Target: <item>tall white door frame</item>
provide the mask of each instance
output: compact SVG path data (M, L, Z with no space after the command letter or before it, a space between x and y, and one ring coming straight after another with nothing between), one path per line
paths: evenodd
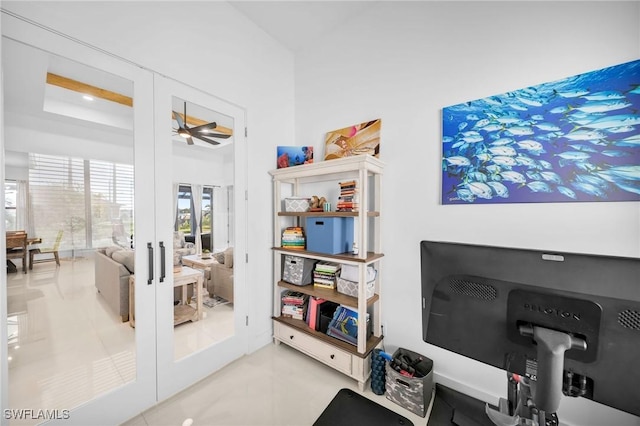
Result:
M237 262L234 271L235 286L236 334L239 340L220 346L214 360L210 351L197 352L182 362L170 362L161 354L167 344L166 325L168 314L163 306L144 302L160 300L157 294L163 294L164 289L158 286L159 266L156 262L153 285L136 285L136 380L126 384L73 409L69 419L51 421L47 424L119 424L209 374L248 351L246 324L238 320L245 317L248 305L245 287L245 262ZM149 191L149 183L153 186L154 168L155 141L159 134L158 124L154 123L156 103L154 90L182 90L192 96L201 96L211 101L214 97L168 79L157 76L154 72L60 34L10 15L2 14L2 35L14 40L131 80L134 84L134 167L136 176L135 187L135 245L136 282L145 282L149 279L147 241L157 248L159 241L171 241L172 231L164 228L159 235L157 223L163 221L165 212L156 217L142 206L155 206L155 191ZM0 273L0 412L8 408L7 315L6 275ZM246 251L246 203L243 196L242 201L235 206L235 252L238 259L244 259ZM245 137L237 138L235 188L242 191L247 190ZM240 130L244 136L245 111L234 106ZM4 264L6 258L3 239L0 245L0 263ZM4 152L4 133L0 137L0 152ZM7 425L8 421L3 414L0 418L0 425ZM160 369L161 364L170 366L165 372ZM4 164L0 176L4 183ZM0 105L1 120L5 115ZM4 219L0 228L4 232Z
M234 322L234 330L233 335L207 348L198 351L179 360L174 360L173 332L173 278L169 272L164 283L159 284L157 292L159 302L157 312L158 338L158 395L161 400L181 390L205 376L210 374L246 353L248 349L246 316L247 308L245 285L246 267L245 258L247 237L246 232L246 206L244 197L235 197L233 228L233 262L234 300L233 306ZM233 145L234 156L233 179L234 191L243 191L246 186L246 169L244 160L246 156L246 145L244 136L245 120L244 111L240 108L187 85L156 75L154 79L156 138L156 177L155 181L156 195L156 233L158 241L173 242L174 210L172 192L172 142L169 130L173 96L179 98L233 118ZM172 267L171 256L167 256L168 270ZM203 169L202 173L211 173L211 170Z

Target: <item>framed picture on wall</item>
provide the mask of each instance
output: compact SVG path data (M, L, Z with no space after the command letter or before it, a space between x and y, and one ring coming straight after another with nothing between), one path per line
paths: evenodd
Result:
M443 108L442 169L442 204L482 204L491 203L640 201L640 59L563 79Z

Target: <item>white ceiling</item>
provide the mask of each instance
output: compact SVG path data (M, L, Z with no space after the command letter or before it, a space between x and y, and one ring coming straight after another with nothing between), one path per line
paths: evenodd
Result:
M90 105L83 101L78 93L45 84L46 73L51 72L132 97L133 89L131 83L101 71L72 62L22 44L3 40L3 60L5 75L5 113L13 113L50 120L71 122L83 126L102 126L103 130L131 132L131 109L108 101L97 100ZM376 1L229 1L231 5L289 50L295 52L314 42L369 8L375 7ZM188 107L190 115L216 122L231 128L233 122L227 123L228 117L218 115L209 117L212 112L193 104ZM182 112L182 100L174 98L174 109ZM20 61L10 60L21 57Z
M339 26L343 25L355 16L376 5L376 1L230 1L229 3L285 47L294 52L315 41Z
M55 74L130 97L133 97L133 83L127 80L98 69L92 68L15 41L2 38L2 59L4 76L4 110L6 119L5 124L9 126L25 125L37 129L46 128L50 132L63 132L62 127L73 134L84 134L88 139L96 135L96 131L107 132L114 135L114 143L118 140L132 140L133 120L133 109L115 102L97 98L88 101L83 98L83 94L46 83L47 73ZM192 102L187 102L187 112L190 117L196 117L201 120L214 121L223 127L233 128L233 119ZM198 140L194 142L200 147L220 149L232 143L233 138L220 141L220 145L214 147ZM183 113L184 101L174 96L171 109ZM182 138L176 137L177 143L185 143ZM172 129L177 129L177 123L174 119Z

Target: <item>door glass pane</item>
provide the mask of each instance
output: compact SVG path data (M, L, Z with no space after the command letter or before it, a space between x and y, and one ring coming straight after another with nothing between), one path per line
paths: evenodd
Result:
M2 60L4 76L5 146L5 221L7 229L26 233L28 244L24 255L17 248L7 263L7 283L9 398L9 408L69 410L136 378L135 329L128 323L129 277L134 269L132 251L134 189L132 82L8 39L2 38Z
M172 97L172 128L166 131L172 135L171 140L174 205L169 208L175 212L174 229L174 359L176 360L209 347L234 335L233 274L233 240L230 234L233 184L234 158L233 119L196 103L177 97ZM199 277L203 280L200 287L194 284Z

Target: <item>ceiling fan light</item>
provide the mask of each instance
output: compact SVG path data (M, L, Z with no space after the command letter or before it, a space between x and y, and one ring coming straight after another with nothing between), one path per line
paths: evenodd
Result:
M179 129L177 133L182 137L185 138L189 138L191 136L189 132L185 129Z

